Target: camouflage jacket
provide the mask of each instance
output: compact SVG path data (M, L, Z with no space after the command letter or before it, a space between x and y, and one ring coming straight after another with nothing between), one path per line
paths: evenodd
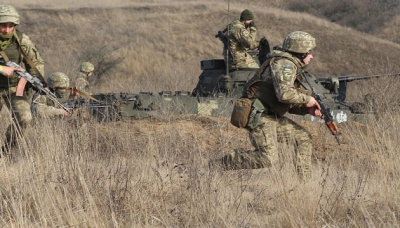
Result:
M86 93L91 94L90 88L90 84L88 80L87 81L87 77L84 73L80 72L75 81L75 86L78 90Z
M305 68L305 64L303 63L297 58L286 52L275 50L268 55L268 59L260 68L252 79L246 84L243 96L250 98L259 98L269 111L274 113L279 116L283 116L287 112L304 115L307 114L307 109L303 106L311 99L310 95L300 92L296 86L295 81L298 73Z
M4 59L8 58L10 61L15 62L20 65L26 68L29 73L33 75L38 75L34 68L29 65L27 60L22 56L21 49L22 49L26 56L30 59L37 69L42 76L44 75L44 61L40 55L37 48L29 38L29 37L20 31L16 30L13 40L11 45L7 47L4 51L6 57L3 56ZM17 86L18 79L16 72L13 77L7 78L1 75L0 76L0 88L4 89ZM4 60L2 60L1 65L5 64Z
M256 39L256 30L253 26L249 32L246 28L244 23L237 19L237 20L232 21L227 30L230 33L225 35L228 41L228 45L233 57L233 61L229 55L229 65L231 69L236 68L259 68L258 64L248 52L246 51L258 48L259 43ZM227 52L228 51L224 50L225 63L227 59Z
M60 106L49 99L46 95L42 95L39 93L35 93L32 99L32 104L31 106L32 112L41 116L52 117L58 116L62 116L63 115L60 111ZM65 98L61 98L57 100L62 103L67 101L68 99L68 94L66 93L64 97Z

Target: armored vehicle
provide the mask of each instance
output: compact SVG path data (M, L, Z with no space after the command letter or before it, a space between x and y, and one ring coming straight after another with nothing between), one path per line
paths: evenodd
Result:
M117 93L97 94L93 96L101 102L85 101L94 116L100 120L109 120L132 119L151 117L162 118L169 115L186 114L197 114L229 117L233 108L233 103L241 94L245 83L253 76L257 69L240 69L228 72L225 63L223 59L212 59L210 60L201 60L200 65L202 70L198 82L193 91L162 91L156 94L150 92L128 93ZM356 80L396 75L349 76L318 78L311 75L304 71L302 76L307 78L309 85L302 86L307 87L311 86L315 92L321 95L324 99L324 103L330 107L331 113L335 122L339 123L349 121L360 121L364 118L367 109L360 103L345 103L346 95L347 83ZM307 115L303 118L313 121L324 121Z

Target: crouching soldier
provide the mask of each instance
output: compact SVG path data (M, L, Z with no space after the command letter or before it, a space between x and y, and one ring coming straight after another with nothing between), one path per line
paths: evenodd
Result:
M57 116L68 116L70 113L63 109L60 105L55 102L51 100L45 95L39 94L41 93L37 93L33 96L32 103L32 112L42 116L52 117ZM47 81L47 85L51 91L56 95L57 99L60 103L66 102L69 97L69 77L65 74L61 72L55 72L50 75Z
M302 31L296 31L289 34L283 41L282 50L275 50L268 55L268 59L260 68L255 75L245 86L242 98L253 102L251 106L257 111L257 115L250 115L246 127L249 131L251 142L256 149L252 151L240 151L229 154L221 158L211 162L211 164L218 163L228 170L231 169L252 169L269 167L273 166L277 157L277 147L279 142L294 144L295 152L295 166L299 176L302 179L307 179L311 177L312 167L311 160L312 152L311 135L305 128L284 115L289 112L289 113L301 115L310 114L318 117L322 117L320 104L312 96L299 90L296 85L298 74L310 63L313 58L312 51L316 46L314 37L307 33Z

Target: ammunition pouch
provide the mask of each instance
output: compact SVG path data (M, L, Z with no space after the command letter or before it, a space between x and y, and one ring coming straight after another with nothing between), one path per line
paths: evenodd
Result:
M231 124L239 128L242 128L246 127L248 122L251 111L253 101L251 99L245 98L240 98L235 101L235 102L231 117Z
M265 108L261 101L257 99L241 98L240 98L236 100L232 113L231 118L231 124L239 128L246 128L250 130L251 130L258 126L261 115L265 110Z

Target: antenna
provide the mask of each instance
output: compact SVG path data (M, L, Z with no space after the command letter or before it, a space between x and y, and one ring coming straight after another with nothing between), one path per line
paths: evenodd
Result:
M227 42L226 55L227 59L226 64L226 74L228 77L229 73L229 60L230 44L229 40L230 28L230 22L229 18L230 8L230 0L228 0L228 7L227 11L228 9L227 16L227 31L228 37Z

